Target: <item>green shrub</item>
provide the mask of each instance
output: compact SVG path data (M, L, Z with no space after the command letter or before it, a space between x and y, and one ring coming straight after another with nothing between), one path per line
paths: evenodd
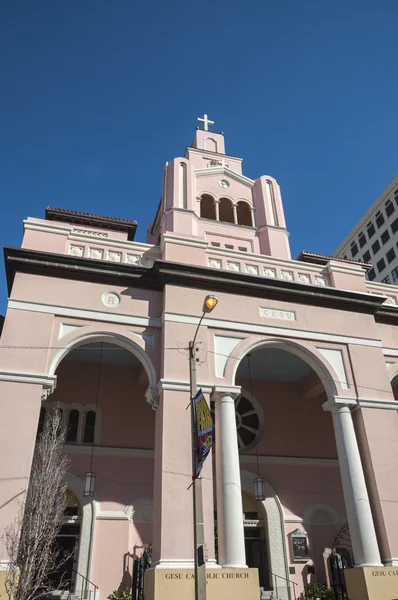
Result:
M115 590L106 598L109 600L131 600L132 598L131 594L126 590L127 591L119 591Z

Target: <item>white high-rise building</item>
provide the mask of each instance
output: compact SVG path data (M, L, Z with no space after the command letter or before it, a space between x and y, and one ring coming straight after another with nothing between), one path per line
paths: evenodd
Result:
M366 262L370 262L372 266L367 275L368 279L388 283L398 283L398 174L377 199L353 229L349 233L334 252L334 256Z

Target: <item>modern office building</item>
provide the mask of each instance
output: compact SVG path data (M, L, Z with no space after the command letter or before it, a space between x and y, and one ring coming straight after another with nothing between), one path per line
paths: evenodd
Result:
M333 255L353 260L366 262L372 264L372 268L367 272L367 278L371 281L373 280L388 284L398 282L398 174L356 225L349 233L335 251Z

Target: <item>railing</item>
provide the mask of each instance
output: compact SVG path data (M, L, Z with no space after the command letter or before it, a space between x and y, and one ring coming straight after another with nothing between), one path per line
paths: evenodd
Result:
M74 591L69 593L68 598L74 597L78 597L82 600L97 600L97 595L98 587L86 577L77 571L78 570L73 569L72 572L75 576L75 580ZM81 589L77 589L77 585L76 584L78 580L82 580ZM91 591L90 586L94 587ZM93 596L90 595L93 591Z
M296 600L296 597L297 599L295 586L299 585L295 582L286 578L269 571L270 574L274 579L273 583L276 595L277 597L278 595L278 579L282 579L284 581L288 584L289 595L290 595L291 589L291 585L292 583L293 595L294 600Z

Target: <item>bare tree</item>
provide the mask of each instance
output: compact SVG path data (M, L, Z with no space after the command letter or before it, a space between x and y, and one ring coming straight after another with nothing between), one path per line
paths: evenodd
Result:
M69 461L63 452L65 433L62 427L62 411L55 409L49 413L35 450L27 493L25 501L16 520L5 532L5 543L9 561L9 567L6 579L6 591L11 600L32 600L52 589L51 577L61 566L56 540L62 526L66 504L66 489L64 478Z

